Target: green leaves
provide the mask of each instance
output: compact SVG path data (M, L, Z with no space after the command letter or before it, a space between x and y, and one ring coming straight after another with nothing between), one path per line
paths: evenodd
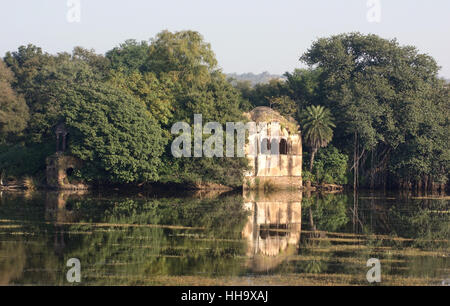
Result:
M149 49L149 58L143 66L143 71L151 71L157 74L172 72L185 81L194 84L199 83L203 83L209 78L209 74L215 70L217 65L217 61L209 43L206 43L198 32L194 31L184 31L176 32L162 31L152 40Z
M118 47L116 47L106 53L106 58L110 60L112 70L123 70L126 74L137 71L141 71L144 64L148 59L148 51L149 45L146 41L138 42L133 39L127 40Z
M23 97L16 92L12 87L12 83L14 82L14 76L12 72L4 63L0 58L0 143L7 141L7 137L15 133L20 133L25 129L29 115L29 111L27 106Z
M80 176L89 181L112 183L152 182L160 180L179 183L216 182L239 186L245 163L244 159L177 160L170 153L169 142L173 136L169 134L171 125L178 121L191 122L195 113L201 113L205 121L227 122L242 121L242 98L217 67L217 61L211 47L197 31L170 32L164 30L148 43L129 40L108 52L104 56L76 46L72 54L64 53L49 55L34 45L22 46L15 52L7 53L5 61L9 69L0 64L0 134L13 133L18 146L1 148L0 157L2 169L6 169L8 164L17 164L13 154L19 148L28 151L37 146L54 147L54 126L64 121L69 130L69 153L78 157L85 163ZM45 168L44 160L40 158L36 167L27 167L32 174ZM31 117L28 121L28 108Z
M292 117L296 114L297 110L297 106L295 102L288 96L283 96L279 97L271 97L269 100L270 105L284 116L288 116Z
M446 93L437 77L438 67L434 59L427 55L418 53L416 48L409 46L400 46L396 40L387 40L374 35L365 35L358 33L348 33L320 39L313 43L312 47L301 57L302 61L321 70L321 81L324 99L320 104L328 106L335 116L337 127L334 143L341 148L349 151L352 147L351 135L357 132L360 150L373 151L372 165L362 165L362 167L375 166L377 172L389 171L395 176L407 179L419 178L431 174L435 177L441 177L448 173L448 163L442 163L442 153L449 150L448 137L443 131L450 129L448 120L449 110L448 88Z
M348 156L342 153L336 148L332 146L328 146L328 147L321 150L318 153L314 163L313 173L315 177L315 181L319 183L338 184L342 185L347 183L347 170Z
M174 83L169 77L158 79L154 73L146 73L142 74L136 71L131 72L127 75L120 71L112 71L110 75L110 84L132 95L143 104L147 108L148 112L162 124L166 126L173 115L175 100L173 92Z
M158 171L161 164L160 158L167 140L163 138L163 131L152 116L146 111L145 106L131 96L107 85L90 84L91 86L79 85L68 92L64 107L64 116L71 135L70 147L71 153L85 161L87 165L82 169L84 178L91 180L124 183L147 181L155 181L159 178Z
M331 129L335 127L333 122L333 118L330 111L322 106L308 106L302 117L302 120L301 120L304 138L307 145L313 148L317 148L324 147L330 142L333 136L333 130Z

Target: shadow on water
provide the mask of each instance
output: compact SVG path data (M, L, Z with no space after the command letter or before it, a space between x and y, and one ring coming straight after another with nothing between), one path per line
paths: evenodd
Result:
M355 198L352 194L304 194L297 192L251 193L205 193L174 195L163 195L74 192L3 193L0 199L0 284L29 284L70 285L66 279L66 261L71 258L79 258L82 266L82 285L126 285L259 284L321 285L328 284L366 284L366 260L372 257L381 259L383 284L439 284L450 275L448 242L449 232L449 198L414 197L410 194L359 193Z

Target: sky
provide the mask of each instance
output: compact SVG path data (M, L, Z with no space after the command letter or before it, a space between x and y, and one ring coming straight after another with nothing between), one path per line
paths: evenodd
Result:
M103 54L127 39L148 40L164 29L172 31L195 30L201 33L206 41L210 43L224 72L253 73L269 72L279 74L304 66L298 60L316 39L346 32L373 33L389 39L396 38L401 45L415 45L421 53L431 54L442 68L440 76L450 79L450 0L444 0L280 0L166 0L162 1L138 0L0 0L0 56L23 45L31 43L41 47L45 52L54 53L72 50L74 46L81 46Z

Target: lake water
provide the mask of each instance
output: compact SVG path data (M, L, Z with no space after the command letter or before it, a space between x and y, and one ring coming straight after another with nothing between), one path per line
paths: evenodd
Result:
M365 266L369 258L379 258L381 270L381 285L441 285L450 283L449 237L450 233L450 197L424 196L396 193L376 193L309 195L296 192L204 194L164 195L137 194L127 195L108 191L91 193L49 192L21 193L2 192L0 199L0 284L7 285L369 285L365 275L371 267ZM68 270L67 261L72 258L79 259L81 266L81 283L69 283L66 277Z

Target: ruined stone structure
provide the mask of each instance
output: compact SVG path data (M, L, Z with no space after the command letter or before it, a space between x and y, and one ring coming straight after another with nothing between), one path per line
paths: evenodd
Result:
M250 133L245 148L245 153L251 167L250 171L245 173L244 184L244 189L263 189L267 187L273 187L279 189L284 189L291 188L298 189L302 187L302 147L301 136L297 122L291 118L287 119L274 110L268 107L257 107L250 112L245 114L251 122L255 122L257 127L256 133Z
M89 188L84 184L79 182L70 181L69 179L74 170L81 168L81 161L74 157L66 155L60 152L58 152L53 155L46 158L46 175L47 183L48 187L55 189L68 190L76 190L85 189Z
M284 192L266 194L254 192L244 192L244 208L251 212L242 233L243 238L247 240L247 256L249 257L248 264L253 271L266 271L276 267L288 257L294 254L300 239L301 229L301 210L302 192Z
M46 158L46 174L47 186L51 188L58 189L75 190L86 189L89 187L80 182L69 181L69 179L74 170L78 169L82 166L80 160L72 156L65 154L67 138L68 133L64 124L61 123L56 126L55 132L56 136L56 153Z
M62 123L61 123L57 125L55 130L56 138L56 152L64 152L66 149L66 145L67 137L68 133L64 124Z

